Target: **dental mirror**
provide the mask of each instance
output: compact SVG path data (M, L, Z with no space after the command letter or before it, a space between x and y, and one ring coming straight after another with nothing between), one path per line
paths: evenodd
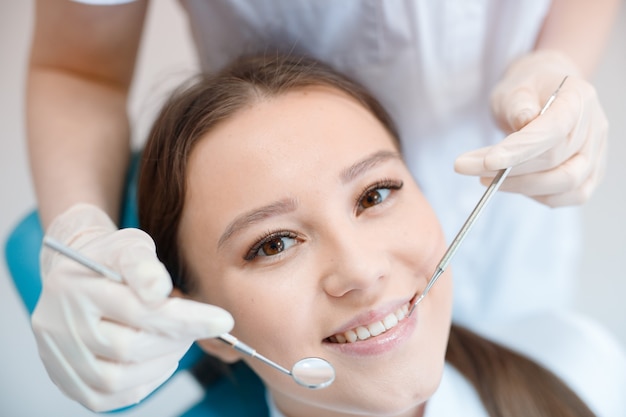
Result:
M295 364L292 369L292 378L299 384L311 389L318 389L327 387L334 382L335 376L335 371L333 366L327 361L323 359L315 357L311 357L302 359Z
M291 377L297 384L310 389L319 389L327 387L333 383L335 378L335 371L333 366L327 361L321 358L313 357L304 358L295 363L291 370L285 368L259 354L252 348L239 340L230 334L226 333L218 336L218 339L228 344L238 351L246 355L259 360L277 370ZM90 269L108 278L118 282L123 282L122 276L118 273L98 263L69 247L50 237L45 237L43 241L44 245L56 251Z
M333 366L327 361L321 358L315 357L310 357L304 358L295 363L290 371L289 370L261 355L253 349L230 334L223 334L217 337L222 341L228 344L238 351L246 355L257 359L275 369L291 377L297 384L310 389L319 389L324 388L332 384L335 378L335 371Z

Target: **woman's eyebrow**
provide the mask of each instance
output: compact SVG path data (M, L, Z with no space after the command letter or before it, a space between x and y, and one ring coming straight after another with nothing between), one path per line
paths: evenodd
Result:
M298 206L297 200L288 198L252 210L237 217L228 225L218 241L218 250L233 235L245 228L273 216L287 213L295 210ZM368 170L382 163L391 159L401 160L402 158L398 152L384 150L376 152L360 161L341 171L340 178L343 183L347 183L353 180Z
M379 151L373 154L343 170L340 175L341 180L343 183L347 183L353 180L368 170L390 159L394 159L403 160L398 152L384 150L386 151Z
M297 200L291 198L287 198L249 211L237 217L228 225L218 241L218 249L233 235L245 228L270 217L294 211L298 206Z

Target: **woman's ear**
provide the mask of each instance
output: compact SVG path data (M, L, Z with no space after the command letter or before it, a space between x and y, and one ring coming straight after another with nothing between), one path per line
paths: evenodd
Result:
M216 339L204 339L195 341L202 350L226 363L232 363L236 362L242 358L242 355L234 349L228 344ZM174 288L169 296L181 298L191 299L190 295L183 293L179 288Z

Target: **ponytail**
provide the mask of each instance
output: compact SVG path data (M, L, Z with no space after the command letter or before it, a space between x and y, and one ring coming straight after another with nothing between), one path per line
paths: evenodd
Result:
M547 416L570 417L596 417L584 403L566 384L555 375L535 362L507 348L483 338L476 334L460 326L452 325L445 359L471 382L477 391L490 417L543 417Z

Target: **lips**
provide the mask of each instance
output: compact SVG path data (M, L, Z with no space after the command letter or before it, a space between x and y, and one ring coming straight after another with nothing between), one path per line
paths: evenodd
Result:
M347 343L356 343L360 341L364 341L382 334L394 328L403 320L407 317L410 305L409 301L388 314L380 320L375 320L368 324L360 325L343 332L337 333L327 338L326 342L342 344Z

